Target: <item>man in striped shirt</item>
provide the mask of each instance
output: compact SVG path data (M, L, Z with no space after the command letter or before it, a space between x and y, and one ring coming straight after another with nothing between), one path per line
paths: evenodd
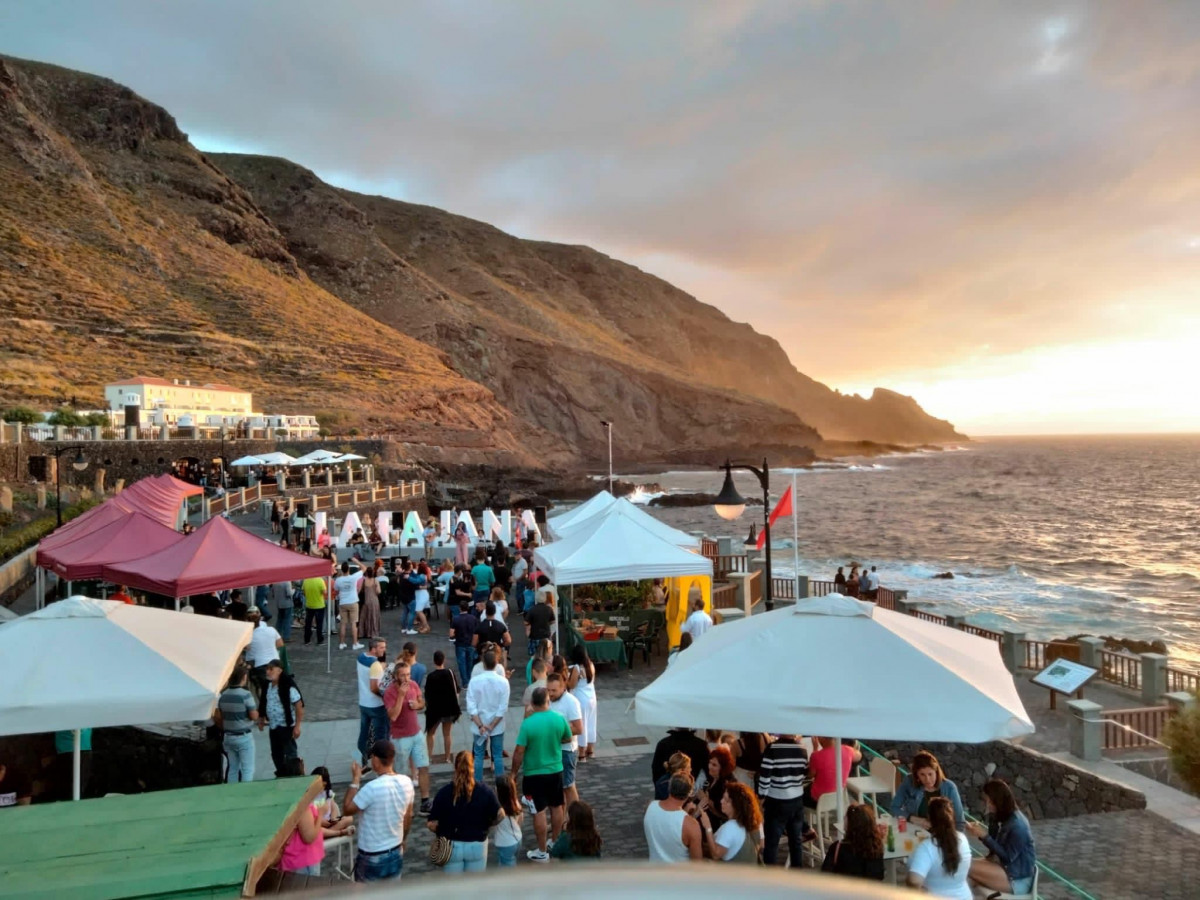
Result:
M348 815L359 814L357 845L354 876L356 882L383 880L401 877L405 844L411 828L413 813L414 786L408 775L395 773L394 766L396 751L390 740L377 740L370 750L370 762L376 778L364 786L361 782L362 769L357 760L351 761L351 783L344 799L343 810Z
M776 865L780 840L786 831L792 866L799 869L801 865L803 842L815 836L815 832L805 824L803 798L804 781L808 772L808 754L800 744L798 735L780 735L764 751L760 770L759 793L762 798L764 838L763 860L766 865Z

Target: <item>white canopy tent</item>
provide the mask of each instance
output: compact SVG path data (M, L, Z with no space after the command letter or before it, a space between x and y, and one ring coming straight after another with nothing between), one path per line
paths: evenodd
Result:
M547 524L548 529L552 536L560 537L560 529L565 529L573 522L589 517L606 508L614 502L616 498L608 490L603 490L581 504L557 515L549 517Z
M595 517L592 525L578 529L566 537L534 550L534 562L559 586L694 575L713 575L712 562L705 557L682 548L629 517L618 515Z
M557 538L564 539L582 530L592 528L606 516L622 516L636 522L647 530L679 547L698 550L701 543L698 539L659 520L624 498L616 498L602 508L589 515L577 517L572 521L562 526L555 524L554 533Z
M798 601L794 607L772 611L710 629L634 699L637 722L672 727L720 728L738 731L859 737L903 741L983 742L1031 734L1035 730L995 642L836 594ZM764 691L763 684L776 684L787 689ZM838 827L844 817L839 791ZM814 673L836 673L836 677L814 677ZM837 753L839 784L841 753Z
M185 623L173 612L76 595L8 623L0 631L0 712L0 735L74 730L74 799L79 799L80 729L207 719L251 634L251 624L191 615ZM68 661L74 676L64 675L64 661Z

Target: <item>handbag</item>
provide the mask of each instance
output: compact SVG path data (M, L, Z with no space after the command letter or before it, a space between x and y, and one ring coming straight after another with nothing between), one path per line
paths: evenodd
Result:
M452 840L441 836L435 836L430 846L429 853L429 860L431 864L438 867L442 867L449 861L452 851Z

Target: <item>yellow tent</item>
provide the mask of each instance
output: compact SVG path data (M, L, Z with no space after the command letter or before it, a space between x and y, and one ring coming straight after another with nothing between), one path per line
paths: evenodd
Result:
M664 583L668 592L665 617L669 644L673 648L679 644L682 625L691 611L690 598L694 599L697 593L704 602L705 609L711 616L712 610L712 577L707 575L688 575L667 578Z

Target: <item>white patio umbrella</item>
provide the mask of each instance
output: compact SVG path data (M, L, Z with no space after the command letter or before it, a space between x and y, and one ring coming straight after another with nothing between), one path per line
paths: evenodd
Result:
M262 458L248 455L240 458L229 463L229 467L244 467L265 465Z
M830 735L905 741L983 742L1030 734L1035 730L995 642L836 594L831 594L713 628L677 657L673 665L635 697L635 716L640 724L791 734ZM836 750L837 784L841 783L840 736ZM839 790L838 827L845 817Z
M334 461L338 462L361 461L367 459L367 457L352 453L346 453L338 456Z
M80 799L80 729L135 725L207 719L251 634L251 625L204 616L188 616L183 623L175 612L75 596L4 624L0 634L0 735L69 730L74 732L74 799ZM64 674L64 660L69 660L72 674Z
M336 462L339 458L339 454L324 449L318 448L293 460L290 464L297 466L301 465L322 464Z
M275 451L258 456L263 463L269 465L291 465L295 459L288 454L280 451Z

